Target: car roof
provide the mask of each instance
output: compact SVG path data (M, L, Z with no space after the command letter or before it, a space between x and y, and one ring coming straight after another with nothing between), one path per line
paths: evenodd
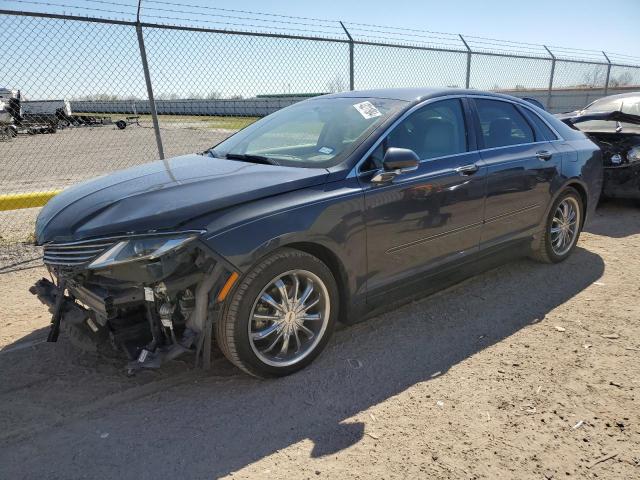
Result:
M436 97L448 95L467 95L471 96L475 95L490 96L506 99L523 101L519 98L498 93L478 90L455 88L428 88L399 88L359 90L340 92L321 96L316 98L379 98L392 99L410 102L417 102Z

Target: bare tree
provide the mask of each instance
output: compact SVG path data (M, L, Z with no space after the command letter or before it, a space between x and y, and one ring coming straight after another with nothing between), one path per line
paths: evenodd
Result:
M162 92L156 95L155 94L155 98L159 100L176 100L180 98L179 94L174 93L170 93Z
M336 75L333 80L327 82L327 92L330 93L334 93L341 92L347 90L346 86L342 78L338 75Z
M631 85L633 81L633 77L630 71L624 71L616 77L612 76L610 79L609 84L612 87L618 87L622 86Z
M79 100L90 101L115 101L125 99L117 95L104 93L100 93L98 94L93 94L84 96L79 98Z
M591 88L600 86L604 86L606 79L606 69L602 66L596 66L590 71L588 71L583 74L583 85Z

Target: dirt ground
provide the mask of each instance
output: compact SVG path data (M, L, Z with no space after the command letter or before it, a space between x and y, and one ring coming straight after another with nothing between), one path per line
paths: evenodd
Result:
M193 370L190 357L128 379L120 362L80 354L62 337L58 344L43 343L49 318L47 312L26 290L44 271L36 269L1 275L0 350L0 479L148 478L333 478L546 479L555 478L640 479L640 208L624 202L609 202L599 209L570 260L558 265L540 265L524 259L501 266L440 293L336 333L324 354L308 369L282 380L260 381L244 376L218 355L211 373Z

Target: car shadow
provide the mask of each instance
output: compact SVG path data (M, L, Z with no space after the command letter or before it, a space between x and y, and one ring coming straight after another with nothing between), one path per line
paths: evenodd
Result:
M540 321L553 309L574 297L602 276L605 264L600 256L579 247L565 263L544 266L522 258L491 270L437 294L406 305L362 323L339 329L323 354L309 368L286 378L262 381L238 373L223 359L216 360L212 373L195 372L184 365L169 366L170 373L148 373L132 379L113 375L114 364L87 374L84 370L99 363L88 359L64 373L68 378L57 379L74 395L54 427L6 440L0 454L7 476L49 477L134 478L216 478L229 474L298 442L311 441L310 457L332 455L361 441L365 434L365 419L356 416L419 383L429 389L429 380L445 375L454 365ZM136 387L131 395L117 392L106 399L89 386L111 382L118 389L128 385L154 385L154 375L163 375L159 383L182 377L188 379L142 396ZM57 346L46 345L44 365L32 358L32 368L44 369L50 377L59 375L55 368L67 362L72 354L62 342ZM22 410L28 402L46 402L54 407L60 399L47 382L17 393ZM0 372L19 367L20 360L0 355ZM85 403L98 402L93 410L82 413ZM430 392L434 405L438 398L435 388ZM31 417L23 421L39 421Z
M611 199L607 198L601 200L596 210L585 227L584 231L593 234L615 238L621 238L640 233L640 201L636 200L622 199Z

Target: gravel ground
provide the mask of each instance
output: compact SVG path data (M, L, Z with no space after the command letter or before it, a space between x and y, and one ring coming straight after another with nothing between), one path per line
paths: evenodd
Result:
M0 276L3 305L0 309L0 473L0 478L103 478L144 479L169 478L340 478L545 479L556 478L640 479L640 361L640 209L627 203L608 203L601 207L569 260L559 265L540 265L525 259L506 264L444 291L365 322L338 330L324 354L308 369L283 379L262 382L242 375L217 354L212 373L192 370L189 358L171 363L161 370L127 378L119 362L80 354L62 338L58 344L42 343L49 317L44 307L25 291L44 271L39 268Z

